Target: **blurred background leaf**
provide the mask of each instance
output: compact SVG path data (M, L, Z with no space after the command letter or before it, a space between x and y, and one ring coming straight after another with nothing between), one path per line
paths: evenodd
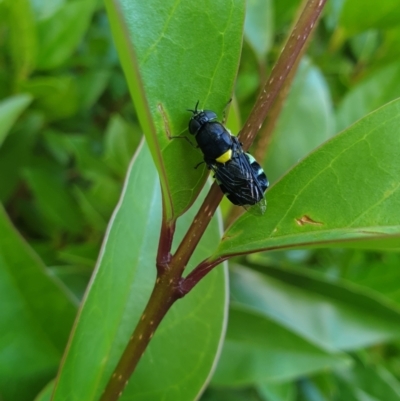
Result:
M53 278L40 259L24 240L20 236L8 219L4 210L0 207L0 302L2 306L0 324L1 339L0 344L0 382L1 396L6 400L32 400L42 387L49 380L56 374L76 312L77 300L61 284L58 280Z
M33 98L29 95L20 94L9 98L4 100L0 102L0 147L10 129L24 109L28 106L32 99Z
M326 81L320 70L311 64L310 60L304 59L301 64L289 93L288 98L277 123L273 136L269 145L264 164L265 171L268 171L268 178L273 182L280 178L286 171L318 146L328 139L336 132L332 103Z

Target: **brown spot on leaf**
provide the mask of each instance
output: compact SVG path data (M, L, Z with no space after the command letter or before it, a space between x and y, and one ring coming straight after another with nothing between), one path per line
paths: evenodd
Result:
M309 216L305 215L299 219L295 219L297 224L301 226L303 226L307 224L316 225L320 226L324 224L321 222L316 221L310 218Z

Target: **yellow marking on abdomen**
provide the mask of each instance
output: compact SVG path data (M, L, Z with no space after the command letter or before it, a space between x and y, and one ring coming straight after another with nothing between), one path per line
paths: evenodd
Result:
M223 164L231 160L232 156L232 150L230 149L227 151L217 158L216 157L216 161Z

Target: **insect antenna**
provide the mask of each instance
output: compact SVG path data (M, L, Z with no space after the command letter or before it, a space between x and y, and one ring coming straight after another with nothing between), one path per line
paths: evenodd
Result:
M190 109L187 109L187 111L189 111L193 113L194 114L198 114L198 108L199 100L198 100L195 106L195 109L194 110Z

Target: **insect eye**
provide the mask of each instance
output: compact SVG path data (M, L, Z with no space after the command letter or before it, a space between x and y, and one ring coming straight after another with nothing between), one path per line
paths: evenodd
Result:
M189 131L192 135L196 135L201 126L201 123L195 118L191 118L189 122Z

